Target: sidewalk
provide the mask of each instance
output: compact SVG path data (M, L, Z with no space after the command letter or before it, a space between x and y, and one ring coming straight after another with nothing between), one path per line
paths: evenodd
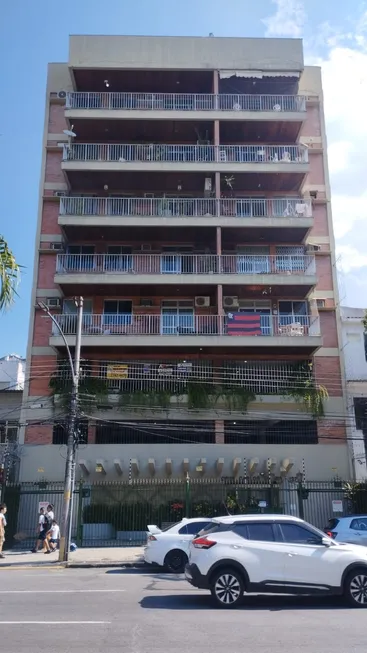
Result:
M144 547L112 547L110 548L80 548L70 553L68 567L80 568L83 567L146 567L143 556ZM5 551L5 558L0 560L0 568L38 566L58 565L58 551L47 556L42 552L35 554L25 551Z

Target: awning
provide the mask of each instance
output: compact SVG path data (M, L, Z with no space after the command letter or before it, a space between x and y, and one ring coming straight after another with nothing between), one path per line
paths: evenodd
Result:
M266 78L277 78L281 77L296 78L300 78L300 73L296 72L289 72L259 71L253 70L249 71L243 70L223 70L219 71L219 75L220 79L227 79L232 77L251 78L255 78L259 79Z

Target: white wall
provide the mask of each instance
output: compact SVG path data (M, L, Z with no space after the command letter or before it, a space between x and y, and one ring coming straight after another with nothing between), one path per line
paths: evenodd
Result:
M25 360L15 355L9 355L0 359L0 390L21 390L24 388L25 368Z

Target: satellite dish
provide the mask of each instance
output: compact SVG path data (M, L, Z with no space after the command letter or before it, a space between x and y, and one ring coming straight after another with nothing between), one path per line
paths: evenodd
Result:
M63 133L69 137L71 138L72 137L76 137L76 133L71 130L69 130L65 129L64 131L63 129Z

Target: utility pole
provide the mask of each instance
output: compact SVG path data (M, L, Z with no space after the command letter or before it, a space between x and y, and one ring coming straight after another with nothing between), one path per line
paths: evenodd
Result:
M59 561L62 562L68 561L70 546L72 522L73 502L73 495L75 484L75 478L76 452L78 444L78 435L77 431L79 410L78 399L80 372L80 362L83 310L83 297L76 297L75 302L77 309L76 341L75 346L74 362L64 333L54 316L50 312L44 303L38 303L42 309L51 319L63 339L68 355L71 372L72 384L68 430L67 449L64 486L63 504L60 528L60 544Z
M75 299L77 310L77 320L74 362L72 373L72 385L68 431L67 450L65 472L63 504L60 533L61 531L60 543L59 562L68 561L70 545L72 522L73 495L75 483L75 464L76 452L78 441L77 426L79 409L78 402L79 381L80 373L80 358L82 329L83 307L83 298L79 297Z

